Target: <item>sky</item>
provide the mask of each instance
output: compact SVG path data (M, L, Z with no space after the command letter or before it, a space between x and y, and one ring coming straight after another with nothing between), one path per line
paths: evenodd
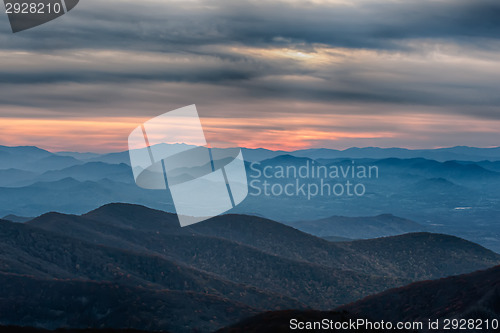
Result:
M54 151L87 151L102 152L126 150L129 133L144 121L179 107L196 104L208 141L214 146L235 146L289 150L322 147L341 149L357 146L428 148L462 145L482 147L500 146L500 2L496 0L427 0L239 1L82 0L75 9L58 19L33 29L12 34L6 14L0 16L0 145L34 145Z

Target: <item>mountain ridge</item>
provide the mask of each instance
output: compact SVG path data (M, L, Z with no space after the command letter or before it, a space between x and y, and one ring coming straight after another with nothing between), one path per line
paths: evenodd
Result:
M59 313L61 304L71 300L67 318L72 318L71 326L81 327L76 313L83 311L80 298L93 299L89 319L104 308L113 310L95 323L110 323L120 329L120 306L138 307L137 316L132 312L130 316L141 329L153 327L139 320L148 319L156 329L165 329L177 332L188 332L187 327L218 329L229 325L243 318L264 311L290 309L330 309L394 287L400 287L418 279L438 278L489 267L500 263L500 256L475 244L450 236L425 233L390 237L373 240L333 243L271 220L245 215L224 215L184 228L179 227L176 215L142 206L117 203L104 205L83 215L48 213L23 224L0 220L0 283L3 275L11 284L0 290L0 304L16 304L18 321L6 322L0 311L0 324L25 325L50 328L63 326L62 318L36 310L35 304ZM148 315L141 304L152 304L160 309L168 309L164 304L177 304L179 319L170 326L160 321L157 312ZM91 290L101 290L103 298L90 298L84 295ZM210 304L214 304L209 316L192 314L202 310ZM54 290L49 299L44 299L41 290ZM11 274L31 275L16 280ZM14 290L22 290L23 298ZM117 296L117 290L122 290L122 296Z

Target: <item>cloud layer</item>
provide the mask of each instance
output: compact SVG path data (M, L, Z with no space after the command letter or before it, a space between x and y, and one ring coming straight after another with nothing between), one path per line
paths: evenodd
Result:
M491 146L500 144L500 110L500 2L495 0L389 1L172 1L86 0L70 13L46 25L18 34L11 34L6 17L0 20L0 115L5 121L16 119L70 120L74 123L102 118L128 119L130 126L122 126L123 135L115 128L112 147L138 122L174 108L196 103L209 126L208 132L217 143L253 146L266 145L275 148L322 146L376 145L437 146L460 144ZM27 144L30 139L21 136L15 142ZM256 140L255 133L267 140ZM251 126L241 126L241 119Z

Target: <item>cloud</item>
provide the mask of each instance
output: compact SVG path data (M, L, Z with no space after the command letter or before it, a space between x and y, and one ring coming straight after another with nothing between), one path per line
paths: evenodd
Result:
M468 48L458 45L420 41L410 45L419 49L419 53L342 49L319 46L308 52L289 48L219 47L216 55L203 55L178 52L165 53L116 50L64 50L47 54L36 52L17 52L3 51L0 72L0 95L4 104L31 107L73 110L77 112L86 107L89 115L101 115L103 108L114 108L128 114L145 109L132 107L141 104L162 106L168 102L191 104L194 99L200 103L209 104L217 101L247 103L253 103L257 100L281 100L285 103L304 101L331 104L366 103L365 115L375 111L373 105L383 104L433 106L447 107L449 112L468 112L467 108L477 107L473 115L483 117L500 117L491 108L500 104L500 67L497 60L488 52L469 54ZM383 108L375 112L385 112Z
M235 44L263 46L276 46L292 43L302 43L306 46L314 44L323 44L336 47L382 49L400 49L400 40L428 38L446 39L464 42L467 38L479 38L498 39L500 35L500 4L497 0L399 1L359 1L348 3L312 3L308 1L169 1L89 0L80 4L78 10L61 18L62 22L52 23L25 33L20 38L10 39L3 36L3 47L18 47L51 50L63 48L112 48L159 51L188 50L200 45ZM4 28L4 36L9 31Z
M0 25L0 116L5 118L70 119L126 117L140 121L178 107L197 103L203 117L213 120L211 130L215 131L217 121L223 129L224 119L246 119L247 126L237 126L242 136L230 132L236 143L261 131L262 143L281 140L295 131L306 144L326 144L330 129L349 142L394 142L404 130L427 143L444 138L438 127L439 121L448 122L455 117L465 123L473 123L477 139L467 136L472 141L491 142L495 135L489 131L481 137L485 121L499 126L500 84L500 3L496 0L399 1L395 0L333 1L179 1L86 0L68 15L40 27L17 34L11 34L5 16ZM334 121L331 115L346 117L354 116L364 123L374 115L381 116L372 130ZM414 133L406 127L412 117L433 114L436 119L429 131L420 126ZM459 140L460 136L449 134L443 142ZM310 118L326 119L322 122L311 124ZM463 131L463 126L454 124L454 130ZM297 119L295 125L288 122L289 118ZM258 127L249 126L253 121Z

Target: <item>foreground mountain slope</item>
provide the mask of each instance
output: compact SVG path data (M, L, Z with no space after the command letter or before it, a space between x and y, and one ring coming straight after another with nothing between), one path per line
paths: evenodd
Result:
M0 326L0 331L3 333L150 333L150 331L139 330L127 329L111 329L107 328L101 329L94 329L90 328L84 329L66 329L62 328L54 330L49 330L38 328L30 327L14 326L10 325L8 326ZM162 333L169 333L166 331L162 331Z
M227 300L227 307L218 306L216 312L241 311L241 320L248 312L297 308L331 309L369 295L425 278L437 278L489 267L500 264L499 255L464 240L449 236L424 233L353 242L333 243L270 220L250 216L226 215L181 229L175 215L137 205L109 204L81 216L49 213L24 224L0 221L0 273L12 275L28 275L35 279L48 280L55 292L59 290L58 282L110 283L118 288L141 288L152 294L164 290L208 296ZM198 310L206 306L202 298L198 307L193 303L179 304L185 311L180 314L186 326L197 328L208 324L215 329L229 325L224 313L214 314L215 318L198 315ZM148 299L141 300L144 294L140 293L136 301L122 300L125 308L132 309L138 304L148 304ZM14 297L10 290L0 290L0 297L7 303ZM38 290L33 290L33 296L44 297ZM49 327L49 323L41 321L38 326ZM113 318L119 314L111 312L105 315ZM62 295L58 301L64 304L65 299ZM33 288L37 283L29 283L28 288ZM55 317L53 325L60 325ZM175 301L183 302L181 297Z
M363 320L370 320L360 316L356 316L344 311L323 311L305 310L301 311L297 310L286 310L280 311L262 313L252 317L247 318L235 324L219 330L215 333L287 333L300 331L313 332L364 332L368 333L375 332L381 333L388 332L392 332L396 333L403 332L416 332L415 330L393 329L380 329L366 328L360 325L360 328L352 328L351 324ZM311 327L313 328L299 329L299 325L304 325L301 327ZM335 325L345 325L338 328ZM341 327L348 327L346 330Z
M499 255L476 244L454 236L422 232L368 240L362 240L338 243L338 246L351 249L362 256L370 256L375 260L384 260L383 264L390 270L404 271L407 278L414 280L421 280L467 273L497 265Z
M307 311L289 310L284 311L268 312L259 314L255 316L248 318L228 327L219 330L215 333L285 333L301 331L290 327L295 327L295 321L300 322L304 325L308 322L314 325L314 322L319 323L326 321L329 326L330 322L337 323L344 323L348 325L350 321L356 321L363 317L356 317L344 311L317 311L311 310ZM372 329L354 330L335 329L335 327L326 326L323 330L317 323L317 328L302 330L308 332L376 332L412 332L403 330L376 330Z
M90 244L90 243L56 235L46 231L34 228L29 225L0 221L0 250L1 248L0 272L29 275L49 279L80 279L98 281L112 281L121 285L142 286L152 289L167 289L211 294L243 302L256 308L279 307L303 307L302 303L271 292L264 292L251 287L225 280L213 275L166 259L161 257Z
M131 251L139 254L158 257L200 270L221 279L253 287L271 294L276 293L283 295L289 300L295 298L308 305L320 308L329 308L390 287L403 284L409 280L392 277L379 276L361 271L340 269L302 260L296 260L280 256L243 244L222 238L197 234L192 234L192 230L173 225L173 221L157 221L158 224L152 223L151 217L166 214L161 212L147 209L139 206L133 206L135 213L131 211L126 215L134 221L125 225L127 218L109 219L111 225L89 219L92 214L102 214L102 209L82 217L51 213L44 215L27 224L32 229L43 229L51 233L78 238L83 242L93 242L101 248L105 246ZM326 241L305 235L319 241L329 245ZM112 205L109 209L116 212L116 206ZM137 215L137 210L145 213ZM139 221L144 221L142 225L138 225ZM141 220L140 215L146 219ZM289 306L294 304L289 301ZM213 288L218 289L214 284Z
M456 318L475 319L498 319L500 315L500 265L487 270L431 281L417 282L401 288L389 290L380 294L371 296L357 302L339 308L339 310L346 310L356 314L362 314L371 318L395 321L424 321L436 319ZM398 303L397 307L391 306Z
M120 247L135 246L191 264L195 261L192 257L203 256L213 260L209 265L217 266L217 262L224 258L216 256L208 256L202 251L213 252L205 246L210 242L224 242L228 246L255 250L282 258L345 270L352 270L382 276L395 276L416 279L428 279L460 274L490 267L500 263L500 255L485 249L478 245L452 236L423 233L355 242L332 243L270 220L253 216L237 215L223 215L186 228L181 228L175 215L137 205L119 204L109 204L79 217L75 216L59 215L58 218L43 216L32 221L29 225L89 241L95 239L97 243ZM429 272L428 268L430 264L443 268ZM416 263L409 273L407 262ZM124 244L116 244L118 240Z
M29 223L34 226L73 237L79 237L88 241L94 239L99 243L115 246L138 246L161 255L167 255L174 259L193 265L203 257L206 261L203 270L219 267L222 259L225 266L233 256L226 258L218 256L211 250L214 242L223 243L232 248L259 251L273 256L311 264L381 276L395 276L399 278L418 279L430 279L465 273L494 266L500 263L500 255L485 249L478 245L453 236L437 235L425 237L426 233L350 243L332 243L276 222L258 217L239 215L228 215L220 216L186 228L180 228L175 215L135 205L119 204L109 204L82 216L83 220L76 216L67 218L60 214L61 220L41 217ZM443 268L439 270L429 269L430 265ZM114 244L117 239L127 244L123 245ZM415 263L409 272L407 262ZM235 265L240 265L236 255ZM81 231L84 226L87 230Z
M357 302L340 307L331 312L306 310L302 311L285 311L267 312L246 319L236 324L220 330L219 333L255 332L294 332L290 328L290 319L297 319L304 322L313 321L320 321L325 318L337 321L345 321L350 319L365 318L370 321L389 321L394 325L399 322L422 323L424 328L417 332L427 332L427 324L429 320L439 320L439 328L431 332L498 332L498 328L493 327L500 316L500 265L487 270L430 281L417 282L403 287L389 290L382 293L370 296ZM482 329L476 330L467 328L459 330L444 329L444 319L455 319L475 319L476 326L482 320ZM489 327L484 323L489 319ZM389 330L394 333L398 330ZM315 330L320 332L328 330Z
M165 330L175 332L192 332L193 327L203 332L210 332L224 323L229 324L246 315L257 314L256 310L241 303L207 294L164 290L153 290L145 288L119 285L115 283L74 280L47 280L24 276L0 273L1 294L0 301L0 325L11 325L34 326L54 329L62 327L79 328L100 328L137 329L152 331Z

